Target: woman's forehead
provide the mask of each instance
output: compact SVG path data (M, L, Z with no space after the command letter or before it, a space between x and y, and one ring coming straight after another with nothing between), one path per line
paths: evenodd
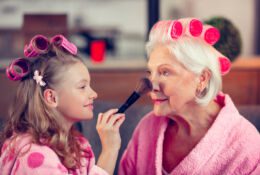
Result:
M149 67L158 66L166 64L173 65L178 64L178 60L176 58L169 50L167 46L156 46L151 53L147 64L148 66Z

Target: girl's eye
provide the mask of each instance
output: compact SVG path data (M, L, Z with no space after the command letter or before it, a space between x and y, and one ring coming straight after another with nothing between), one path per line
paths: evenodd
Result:
M85 89L86 86L84 85L79 87L81 88L79 89Z

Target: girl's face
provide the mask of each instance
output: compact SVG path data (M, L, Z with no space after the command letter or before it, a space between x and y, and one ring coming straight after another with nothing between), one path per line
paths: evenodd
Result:
M150 95L154 103L154 111L155 115L162 116L173 115L184 110L189 110L190 104L195 104L195 97L198 78L195 74L189 71L176 59L174 55L171 54L166 46L158 45L153 50L150 55L148 63L148 71L150 79L153 85L153 89Z
M57 106L58 111L64 116L67 120L75 122L86 119L92 119L93 117L93 102L97 97L97 93L91 88L90 83L90 76L88 71L84 64L80 62L78 62L71 66L65 71L63 75L63 79L62 83L58 86L56 90L58 99Z

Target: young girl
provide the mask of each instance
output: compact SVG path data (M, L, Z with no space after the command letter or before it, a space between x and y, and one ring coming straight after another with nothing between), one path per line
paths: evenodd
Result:
M96 128L100 137L102 145L102 150L96 166L95 159L90 144L73 126L75 122L92 119L93 115L93 102L97 97L97 93L90 87L90 76L87 68L83 62L77 55L77 48L65 38L61 35L54 36L50 41L45 37L41 35L37 35L31 41L29 45L25 47L25 54L26 58L21 58L14 60L6 70L7 75L9 79L19 82L15 99L10 112L9 120L2 135L0 143L1 150L0 165L0 169L3 175L31 175L35 174L40 175L64 175L71 174L75 175L84 174L113 174L114 169L121 142L119 129L125 118L124 114L115 114L118 109L112 109L104 113L99 114Z

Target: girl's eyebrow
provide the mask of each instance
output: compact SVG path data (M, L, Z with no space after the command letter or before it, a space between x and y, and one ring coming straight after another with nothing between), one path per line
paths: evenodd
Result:
M81 79L78 83L88 83L90 80L85 79Z

